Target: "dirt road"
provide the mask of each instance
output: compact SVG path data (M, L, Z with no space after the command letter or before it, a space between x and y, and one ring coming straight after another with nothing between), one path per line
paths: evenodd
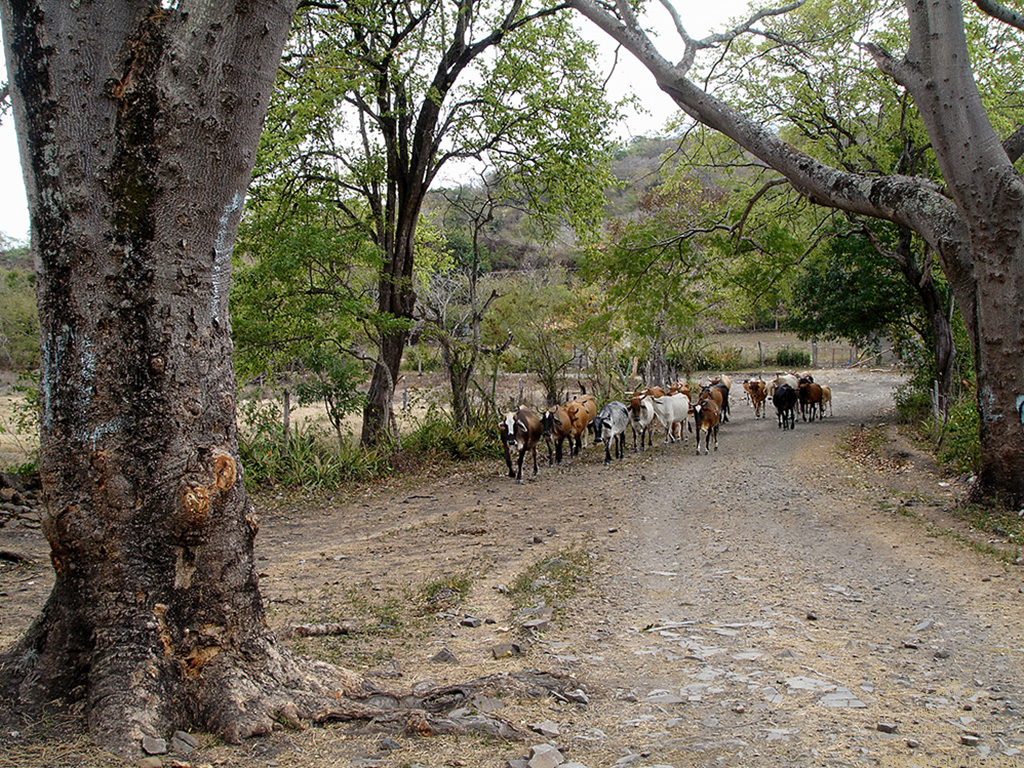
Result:
M903 440L886 437L858 462L835 446L881 433L895 375L827 371L818 376L834 390L834 416L784 433L734 397L732 420L722 427L718 452L697 458L692 445L662 445L605 468L599 446L516 487L498 466L477 467L418 486L400 479L351 499L258 497L263 524L257 546L270 622L275 627L340 621L355 628L351 634L288 640L297 649L363 671L382 688L404 690L528 668L571 674L581 692L568 700L521 697L477 701L527 734L525 743L469 736L422 739L398 736L382 750L382 736L348 724L286 733L231 748L206 738L201 752L180 760L243 766L473 766L502 768L542 742L556 745L565 759L586 766L909 766L1024 765L1024 640L1022 570L967 545L973 535L949 513L956 486L942 479ZM46 570L0 568L1 642L16 636L46 594ZM0 529L0 548L29 548L36 530ZM84 757L67 765L107 765L93 753ZM18 755L30 755L35 735L25 734ZM547 735L529 731L544 720Z

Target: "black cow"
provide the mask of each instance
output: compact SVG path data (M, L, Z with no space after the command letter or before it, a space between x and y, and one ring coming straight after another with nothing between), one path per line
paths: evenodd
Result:
M777 410L779 427L784 429L791 429L795 428L795 415L797 399L797 391L788 384L784 383L777 386L773 395L773 403Z

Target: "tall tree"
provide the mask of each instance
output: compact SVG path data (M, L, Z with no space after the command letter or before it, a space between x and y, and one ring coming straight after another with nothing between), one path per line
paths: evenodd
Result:
M595 218L604 179L600 171L604 129L611 115L593 67L593 45L581 39L563 5L517 0L488 3L470 0L449 4L428 0L410 4L388 0L368 0L337 8L312 10L305 16L290 45L271 129L291 139L292 156L279 158L280 173L292 173L296 183L332 178L337 186L336 205L375 242L384 259L377 286L377 311L392 321L379 332L379 358L370 383L360 440L369 446L387 439L391 429L391 404L416 300L413 274L417 228L425 195L445 164L486 156L495 167L514 166L538 206L563 207L574 225ZM353 194L365 202L352 207Z
M41 614L20 640L0 654L0 696L31 716L58 699L82 710L97 743L128 758L138 756L145 738L168 738L177 728L210 731L232 741L307 720L368 718L386 714L356 674L295 656L277 644L265 618L252 551L258 522L244 491L237 447L228 293L231 252L275 71L294 10L293 2L222 4L136 0L113 4L2 0L0 14L32 222L42 340L40 459L44 506L43 529L50 544L56 582ZM422 731L434 731L431 714L465 701L472 684L389 702Z
M42 341L40 462L45 510L43 523L57 577L43 612L21 641L0 656L3 696L34 712L56 698L81 700L97 741L124 754L137 753L143 736L166 736L175 725L207 727L231 738L269 729L286 685L285 667L265 624L252 555L256 525L238 467L228 297L231 251L274 74L295 7L290 1L240 5L179 2L172 7L149 0L104 5L4 0L1 7L8 72L30 207Z
M680 14L666 2L684 51L670 60L660 53L626 0L607 5L591 0L569 0L571 4L634 54L655 77L661 89L691 118L728 136L784 176L804 194L819 204L894 222L919 234L938 256L972 338L981 420L981 468L973 491L978 497L995 498L1014 507L1024 504L1024 433L1015 401L1024 393L1024 272L1024 184L993 127L975 81L960 2L950 0L923 3L907 0L905 7L910 41L901 57L876 42L863 44L878 68L908 90L922 118L944 180L943 187L925 178L893 174L872 175L849 172L799 151L772 129L707 91L689 76L697 52L729 41L751 30L767 13L762 11L727 33L696 41L687 31Z

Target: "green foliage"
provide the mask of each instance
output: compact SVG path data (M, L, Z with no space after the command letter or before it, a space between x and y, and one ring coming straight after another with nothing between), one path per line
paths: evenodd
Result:
M30 370L39 366L39 322L35 294L35 279L31 268L13 267L0 273L0 367L20 371Z
M931 432L939 434L941 439L937 452L937 458L942 465L949 467L960 473L974 473L978 471L981 455L979 433L980 426L977 405L972 397L964 397L957 401L949 411L948 418L944 425L930 424Z
M247 489L251 492L263 487L280 487L325 490L335 489L344 483L369 481L384 475L390 469L389 456L383 452L367 450L352 444L339 444L323 430L311 425L301 425L291 431L286 441L282 439L280 413L275 403L259 400L245 400L240 403L239 447Z
M343 364L330 361L339 359L363 330L358 321L369 316L371 304L368 294L380 257L379 250L359 233L340 229L318 194L297 194L273 185L263 185L250 201L236 247L231 306L236 369L243 383L255 377L312 370L320 374Z
M530 372L537 376L549 405L562 401L565 389L565 380L578 351L585 342L584 322L592 316L596 297L585 285L571 284L566 273L558 269L509 277L501 295L492 306L492 311L483 319L482 328L485 341L495 347L506 337L509 330L513 331L514 347L502 354L502 363L506 370Z
M862 235L830 239L825 249L804 263L793 286L794 306L789 323L804 338L847 340L853 344L866 347L873 345L880 336L899 336L908 324L922 315L920 300L895 263L881 255ZM885 231L893 235L892 227Z
M897 412L901 422L918 431L922 438L934 446L936 458L940 465L960 473L975 473L980 465L980 425L976 397L973 386L966 386L949 408L944 420L940 414L937 419L933 402L931 370L924 366L913 368L911 379L896 389L895 398Z
M808 352L787 346L779 349L776 355L776 362L779 366L790 369L804 368L810 365L811 361L811 357Z
M356 389L363 376L362 368L354 361L329 352L322 346L314 346L308 349L301 361L310 373L299 385L297 389L300 405L307 405L322 401L329 419L337 434L339 445L343 445L343 421L347 415L358 412L365 404L365 397Z
M403 356L402 369L409 372L433 372L442 370L442 363L440 354L437 348L423 342L407 346Z
M488 424L478 423L468 427L456 427L450 416L435 408L431 408L410 433L402 438L402 453L415 454L421 461L433 458L463 461L477 459L501 459L503 454L496 430Z

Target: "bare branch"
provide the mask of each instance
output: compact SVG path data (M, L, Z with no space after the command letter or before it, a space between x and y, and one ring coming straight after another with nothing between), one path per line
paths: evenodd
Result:
M1011 162L1015 163L1024 153L1024 125L1020 125L1014 132L1003 141L1003 146Z
M976 6L984 13L994 18L1018 29L1024 31L1024 16L993 0L974 0Z

